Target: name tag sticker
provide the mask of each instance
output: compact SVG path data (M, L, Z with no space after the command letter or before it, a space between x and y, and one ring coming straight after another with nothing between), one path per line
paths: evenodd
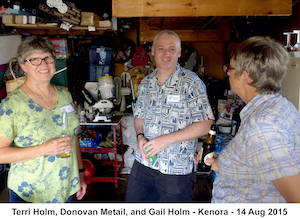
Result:
M180 95L167 95L167 104L172 103L180 103Z
M71 114L76 112L72 105L73 104L70 104L60 107L61 112L63 112L64 110L68 113L66 114Z

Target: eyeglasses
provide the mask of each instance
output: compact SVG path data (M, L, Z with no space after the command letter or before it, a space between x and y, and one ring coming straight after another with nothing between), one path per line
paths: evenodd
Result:
M226 64L224 65L223 66L223 70L226 74L227 73L231 70L236 69L232 67L230 67L230 64Z
M42 62L44 59L45 63L50 64L51 64L55 62L55 58L51 56L48 56L44 58L34 58L25 60L25 62L29 62L33 65L35 66L39 66Z

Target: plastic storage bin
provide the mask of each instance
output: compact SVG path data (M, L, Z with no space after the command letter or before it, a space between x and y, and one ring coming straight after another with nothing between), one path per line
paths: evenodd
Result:
M56 58L59 59L67 59L68 57L68 52L67 39L65 38L56 38L52 39L49 39L52 41L54 49L55 49Z
M92 64L105 65L109 65L111 61L112 53L112 48L106 47L100 46L102 47L91 46L89 52L89 62Z
M109 76L111 72L111 66L109 65L103 65L105 66L101 65L91 64L89 66L89 81L96 82L98 82L98 78L105 76Z

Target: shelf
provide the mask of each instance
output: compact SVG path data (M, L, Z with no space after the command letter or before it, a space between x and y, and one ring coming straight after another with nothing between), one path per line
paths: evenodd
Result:
M17 34L28 33L34 34L49 35L103 35L105 31L106 32L110 32L115 34L116 31L112 31L110 27L99 27L95 28L95 31L89 31L89 28L86 26L79 26L71 27L69 31L65 30L61 28L56 25L40 24L5 24L5 26L10 27L15 27L16 29Z
M100 162L104 165L113 165L114 167L114 176L112 177L106 177L96 176L86 177L86 181L95 182L110 182L115 183L115 188L119 187L118 186L118 178L117 180L118 175L121 171L124 166L124 155L123 151L122 134L122 130L121 123L122 115L118 116L113 117L111 122L94 122L80 123L80 125L85 125L102 126L100 125L109 126L113 126L113 135L114 147L112 148L99 148L85 147L81 147L81 152L86 153L113 153L114 155L114 160L110 161L102 161ZM119 144L117 144L116 135L116 126L119 125L120 129L120 134L121 140ZM121 147L122 161L117 161L117 147L119 146Z
M85 147L81 147L81 152L88 153L113 153L117 150L114 148L99 148Z
M19 28L39 29L62 29L57 26L58 25L44 24L5 24L5 26L9 26ZM88 26L74 26L76 27L71 27L70 31L71 30L84 30L88 31ZM101 30L108 30L112 28L110 27L98 27L97 26L96 31Z
M112 121L110 122L92 122L80 123L80 125L90 125L94 126L105 125L114 126L119 125L120 122L123 116L121 115L117 115L113 117L112 116Z

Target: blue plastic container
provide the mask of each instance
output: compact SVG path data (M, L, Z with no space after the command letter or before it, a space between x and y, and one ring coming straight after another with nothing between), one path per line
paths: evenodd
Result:
M106 65L110 65L112 54L112 48L106 47L100 46L102 47L91 46L89 52L89 61L91 64Z
M92 130L83 130L79 135L79 139L80 147L94 147L92 148L98 147L98 146L102 139L102 134L96 131Z
M90 64L89 67L89 81L94 82L98 82L98 78L105 76L109 76L111 72L111 66L109 65L102 65Z

